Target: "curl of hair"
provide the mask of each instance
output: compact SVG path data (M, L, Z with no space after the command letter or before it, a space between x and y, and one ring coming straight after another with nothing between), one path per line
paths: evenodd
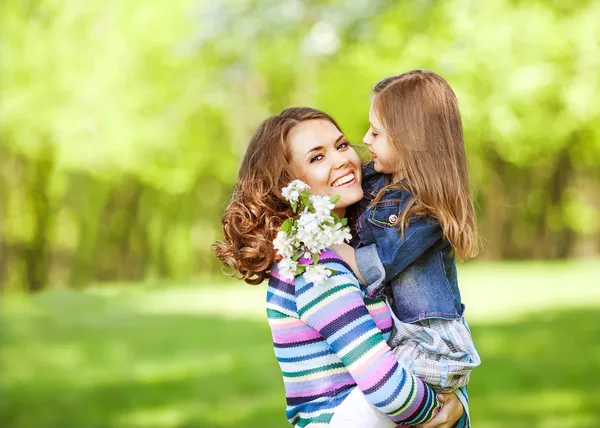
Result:
M293 214L288 204L283 200L275 200L272 192L256 183L255 185L247 185L245 189L235 190L222 218L222 226L225 239L216 243L214 247L216 255L226 265L233 270L228 275L245 281L249 284L256 285L260 283L270 275L272 264L279 260L273 248L273 242L282 223Z

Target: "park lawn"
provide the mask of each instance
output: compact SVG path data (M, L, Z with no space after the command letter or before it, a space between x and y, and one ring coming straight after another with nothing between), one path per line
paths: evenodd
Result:
M264 285L252 288L239 283L213 283L204 279L197 285L166 284L93 287L85 291L58 289L31 296L6 293L2 298L0 427L14 428L79 427L285 427L285 401L279 369L272 352L270 334L264 313ZM550 264L532 263L470 264L460 268L461 287L472 332L484 364L473 374L469 389L474 427L600 427L600 263L570 263Z

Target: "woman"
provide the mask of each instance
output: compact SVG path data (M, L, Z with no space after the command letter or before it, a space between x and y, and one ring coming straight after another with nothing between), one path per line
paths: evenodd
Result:
M360 159L345 139L338 125L329 115L311 108L292 108L264 121L253 136L241 166L233 195L222 219L225 240L216 244L216 255L233 270L236 276L250 284L257 284L268 278L267 312L273 336L275 353L283 372L287 401L287 417L291 424L300 427L321 425L348 426L336 409L344 400L362 393L373 406L371 415L365 415L365 420L378 420L371 426L390 426L425 423L424 428L449 427L463 414L463 409L455 394L444 395L439 401L432 389L399 366L386 342L390 335L392 322L387 306L380 300L366 299L363 288L347 265L331 250L321 254L320 262L338 272L319 286L307 282L302 274L289 283L278 274L276 257L272 243L283 221L294 214L280 191L294 179L304 180L314 194L341 196L333 211L340 217L345 217L347 207L362 199ZM443 400L444 408L437 413Z

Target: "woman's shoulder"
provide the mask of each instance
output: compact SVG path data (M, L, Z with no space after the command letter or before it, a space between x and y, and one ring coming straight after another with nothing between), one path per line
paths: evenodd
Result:
M351 268L333 249L328 248L320 252L318 259L318 264L326 268L342 274L352 274L353 272ZM293 279L285 275L282 271L282 261L273 264L271 270L269 280L269 285L279 288L286 288L290 290L296 285L298 281L306 282L303 273L294 275ZM300 265L308 266L313 264L314 262L312 257L308 258L301 257L297 263Z
M269 292L277 294L278 296L289 295L289 298L298 298L309 290L315 288L321 293L326 293L329 289L343 287L354 287L362 289L360 282L355 276L351 267L343 260L339 256L336 252L328 247L319 254L318 264L322 272L310 273L306 271L295 275L291 278L283 273L281 269L281 262L275 263L272 267L268 283ZM298 264L308 266L314 263L312 256L311 258L302 258L298 260ZM326 271L326 277L321 277L320 283L315 278L323 274Z
M327 271L327 279L319 283L318 286L313 283L313 278L315 275L306 271L301 274L296 276L295 281L296 288L317 287L321 289L327 289L333 287L337 287L343 284L358 287L359 282L351 268L336 252L328 248L319 253L318 264L322 271ZM298 263L308 266L314 263L312 258L301 258Z
M336 267L338 271L346 272L350 273L353 271L350 267L335 251L330 248L327 248L319 254L319 264L322 264L326 266Z

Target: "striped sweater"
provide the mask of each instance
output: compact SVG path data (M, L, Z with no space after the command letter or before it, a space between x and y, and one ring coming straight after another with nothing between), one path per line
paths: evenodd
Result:
M282 370L287 401L286 415L292 425L303 428L309 424L328 424L336 409L349 393L358 386L370 402L397 423L414 424L423 423L431 419L440 407L435 392L427 385L400 366L387 344L392 328L392 321L387 307L382 301L365 298L365 290L352 273L351 269L332 251L321 252L319 263L337 272L318 286L306 282L302 274L293 281L284 280L274 265L269 281L267 296L267 315L272 332L275 354Z

